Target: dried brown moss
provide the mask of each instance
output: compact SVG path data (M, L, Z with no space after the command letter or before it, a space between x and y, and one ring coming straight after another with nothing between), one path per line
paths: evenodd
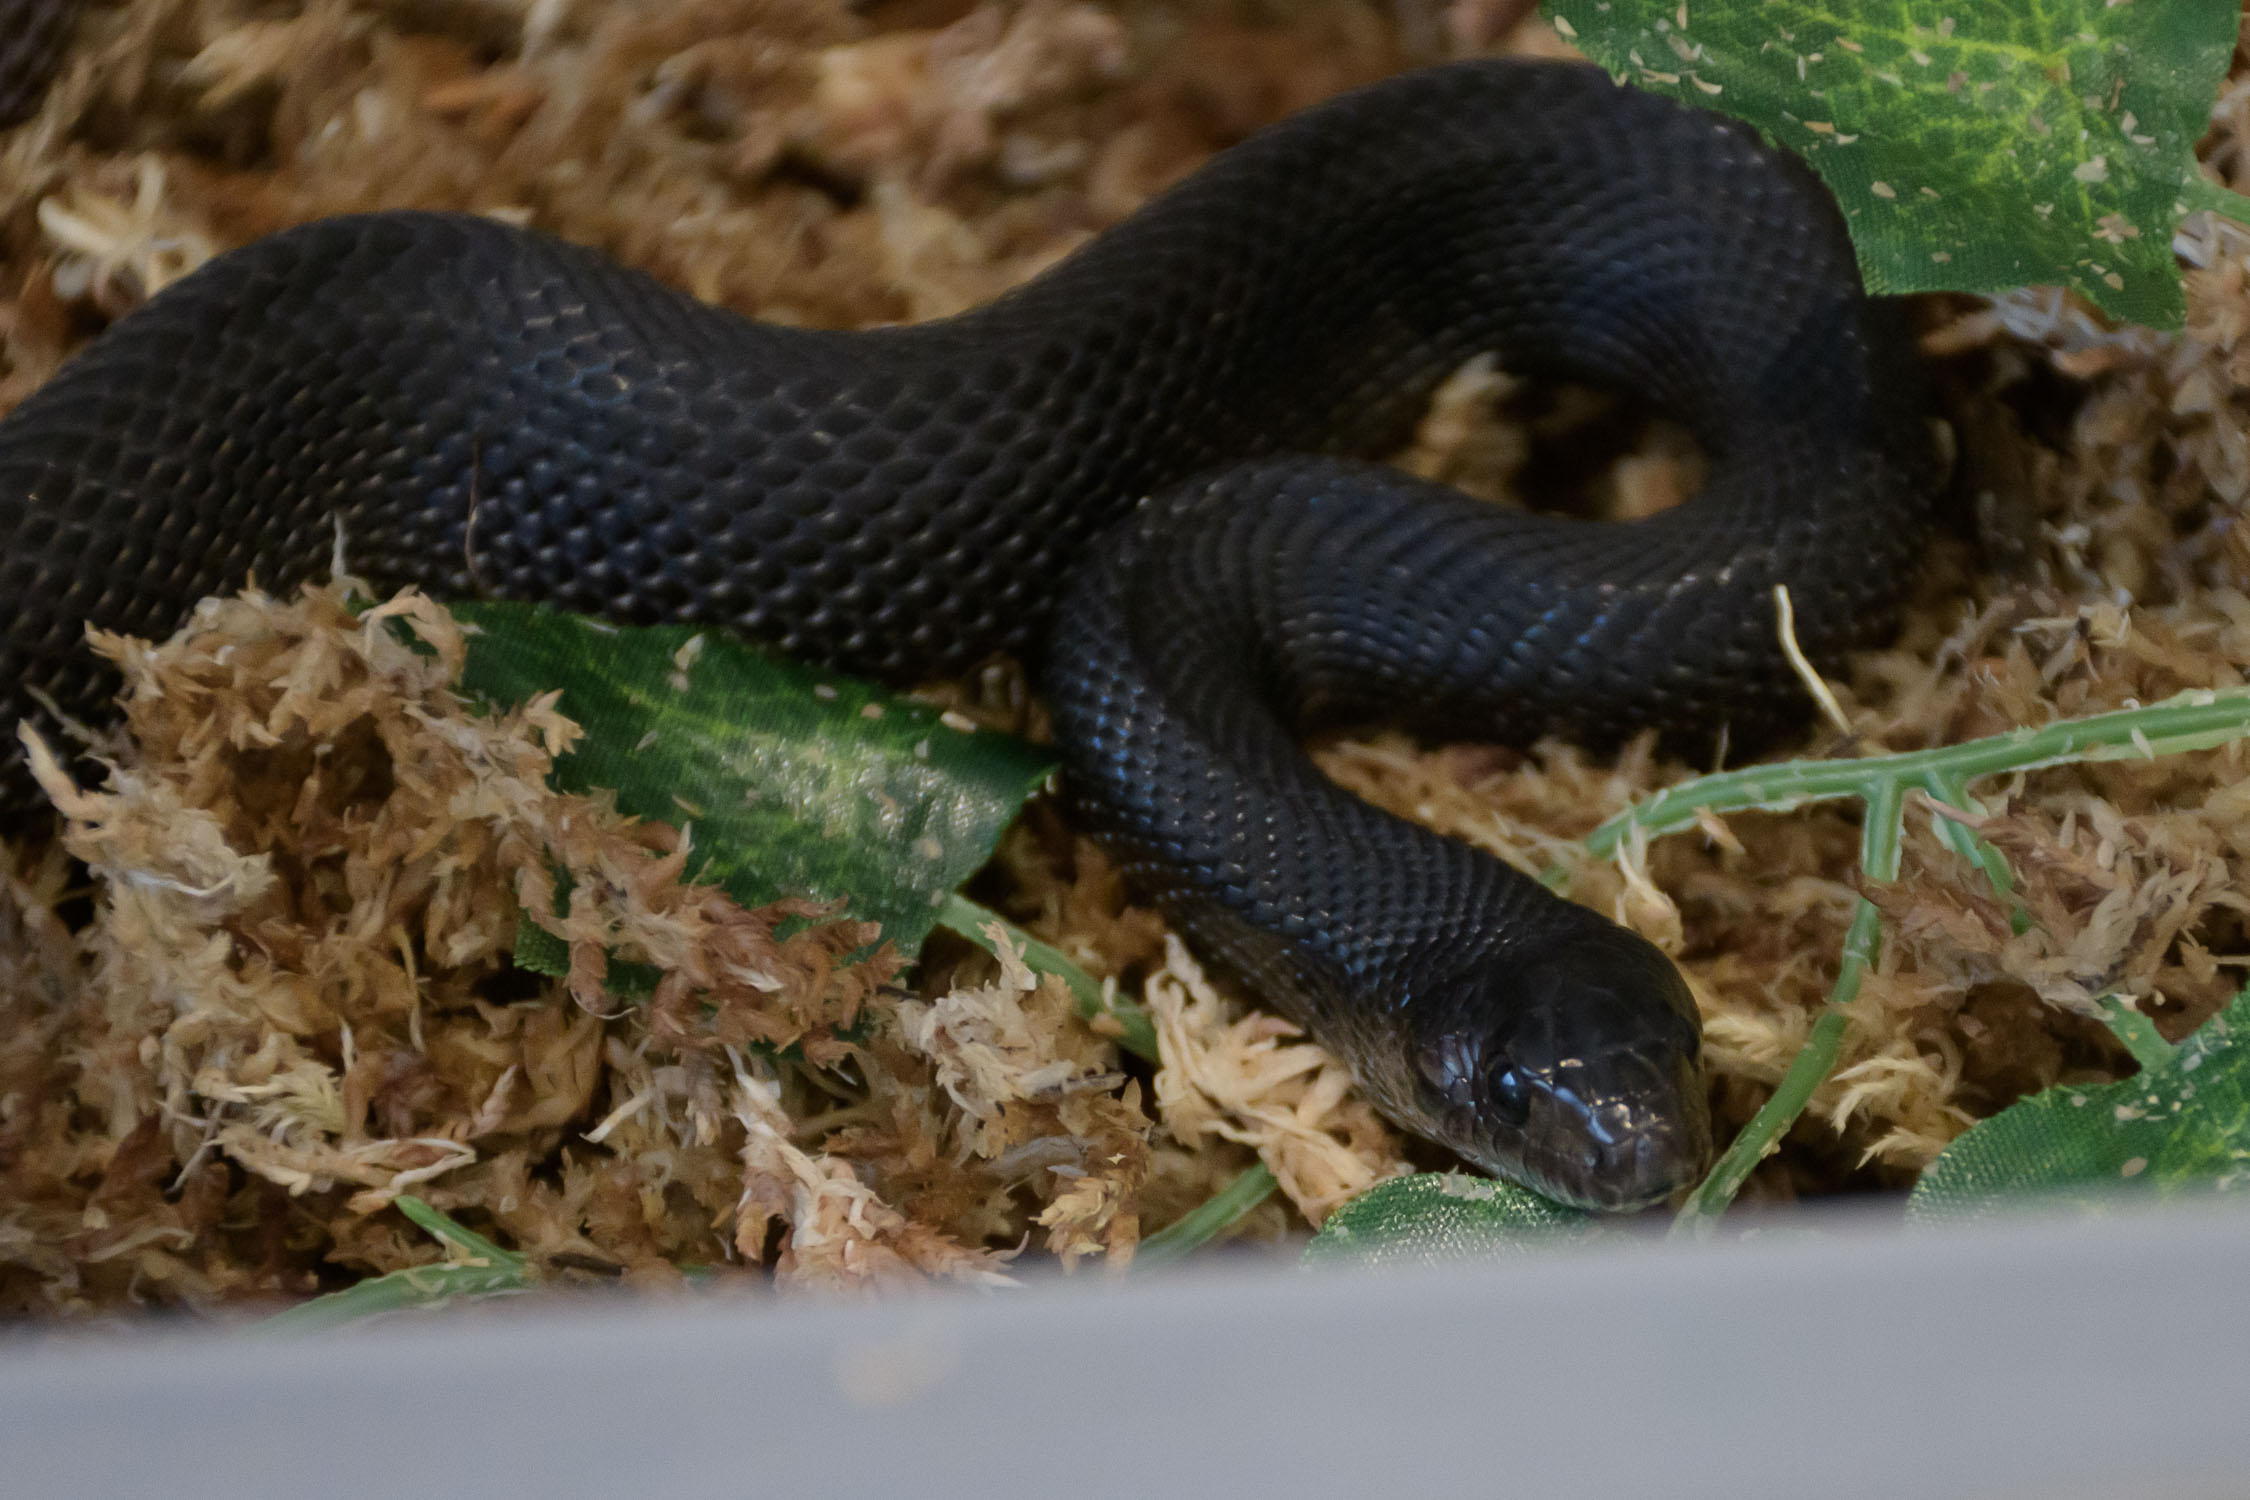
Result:
M112 793L68 793L91 891L56 850L17 850L0 888L0 1300L42 1311L293 1294L437 1253L382 1204L408 1188L525 1249L553 1272L674 1280L679 1264L772 1265L785 1285L849 1287L997 1277L1014 1248L1112 1261L1260 1154L1307 1214L1402 1164L1401 1147L1318 1050L1218 1000L1092 847L1037 808L983 879L986 898L1156 1009L1172 1064L1145 1086L1018 966L940 957L903 1004L890 963L845 967L846 923L775 939L777 918L677 884L679 836L544 789L544 760L573 731L545 708L486 724L450 700L451 626L419 600L392 606L438 652L419 655L319 593L297 602L214 606L182 641L129 649L137 743ZM131 0L99 10L42 117L0 142L0 407L21 398L93 331L221 247L314 215L379 206L455 207L539 224L758 317L848 327L953 312L1033 273L1232 140L1328 93L1414 62L1484 50L1565 51L1515 0L1303 5L1287 15L1223 3L714 0L618 5ZM1932 308L1929 349L1946 367L1981 537L1946 541L1896 648L1863 657L1840 688L1852 730L1813 747L1840 754L1928 745L2239 680L2250 647L2249 236L2199 220L2182 230L2191 326L2178 338L2119 328L2048 291ZM2241 751L2041 773L1987 789L1978 827L2008 855L2040 927L2015 936L1976 877L1913 821L1905 876L1878 897L1891 933L1835 1076L1752 1191L1768 1198L1904 1181L1968 1121L2041 1084L2122 1065L2085 1008L2101 992L2129 994L2177 1036L2235 986L2246 945ZM1826 992L1858 884L1848 815L1742 816L1596 866L1572 842L1602 817L1687 772L1637 749L1604 764L1557 745L1527 755L1381 736L1322 747L1342 783L1529 868L1565 863L1579 893L1674 951L1704 1007L1722 1123L1746 1118L1787 1064ZM1469 370L1439 399L1409 465L1504 499L1550 450L1612 427L1601 403ZM1692 455L1657 428L1595 487L1610 514L1640 514L1693 485ZM547 913L554 868L572 871L570 979L530 983L503 962L518 910ZM2203 151L2215 171L2249 186L2250 94L2237 71ZM645 1010L607 998L603 952L656 958L671 977ZM998 680L953 690L960 704L1036 728L1037 711ZM761 1065L750 1046L794 1040L805 1062Z

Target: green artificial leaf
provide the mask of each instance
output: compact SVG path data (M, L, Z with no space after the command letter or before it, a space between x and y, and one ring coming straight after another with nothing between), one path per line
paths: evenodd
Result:
M1303 1253L1304 1265L1429 1265L1487 1258L1591 1238L1603 1233L1591 1215L1557 1204L1512 1184L1455 1171L1392 1178L1351 1199L1329 1216Z
M1845 6L1778 0L1548 0L1542 8L1560 32L1624 82L1743 118L1813 163L1845 208L1869 290L1884 293L1941 290L1995 292L2035 283L2065 283L2113 315L2168 329L2180 326L2185 308L2170 238L2176 221L2198 207L2243 217L2250 202L2203 179L2193 155L2236 43L2237 0L1867 0Z
M938 711L854 678L781 661L715 631L683 626L621 628L540 606L488 602L452 606L457 617L476 628L462 682L469 692L508 706L559 687L561 711L583 726L587 737L556 765L555 782L567 791L615 788L622 811L691 828L694 851L689 873L754 907L788 896L846 900L852 916L877 923L903 954L917 952L949 894L985 862L1006 826L1054 768L1051 755L1011 736L950 725ZM517 961L551 974L568 968L562 943L525 923Z
M2250 989L2177 1047L2165 1048L2152 1031L2134 1033L2143 1069L2130 1079L2099 1086L2059 1085L2017 1103L1965 1131L1924 1171L1908 1200L1908 1222L1926 1224L1976 1219L2025 1206L2027 1199L2098 1209L2127 1194L2135 1198L2191 1191L2238 1191L2250 1186Z

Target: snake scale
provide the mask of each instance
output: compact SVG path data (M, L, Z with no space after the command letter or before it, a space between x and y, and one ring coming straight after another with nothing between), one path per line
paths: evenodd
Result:
M1697 1175L1711 1147L1696 1008L1674 966L1650 944L1477 851L1376 810L1326 781L1299 746L1308 729L1370 723L1519 745L1551 730L1602 746L1645 726L1744 744L1797 723L1802 703L1773 630L1772 588L1787 583L1816 663L1885 636L1922 547L1935 466L1897 309L1863 294L1840 214L1812 174L1735 123L1622 88L1582 65L1478 60L1401 76L1325 103L1247 140L1038 278L984 307L934 324L841 333L762 325L702 304L587 250L489 220L404 212L314 222L223 255L118 322L0 424L0 719L99 710L114 688L80 644L85 625L162 637L206 594L323 574L339 517L357 570L384 584L539 600L624 622L717 622L803 658L900 682L965 671L1003 651L1033 663L1052 705L1072 803L1200 953L1338 1052L1389 1116L1480 1166L1573 1204L1619 1210L1657 1201ZM1655 518L1624 526L1499 509L1364 461L1398 448L1445 376L1488 349L1512 371L1638 391L1693 433L1708 463L1699 494ZM19 820L32 804L18 753L0 792Z

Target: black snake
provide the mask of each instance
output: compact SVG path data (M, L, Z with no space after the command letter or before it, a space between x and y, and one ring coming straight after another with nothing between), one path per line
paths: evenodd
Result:
M311 223L222 256L119 322L0 424L0 720L36 715L34 695L92 714L114 688L80 645L84 625L162 637L206 594L322 574L340 517L356 569L383 583L543 600L621 621L717 621L799 656L900 682L966 670L1002 651L1041 665L1076 805L1198 950L1337 1050L1393 1119L1563 1201L1616 1209L1659 1199L1699 1172L1711 1144L1695 1007L1672 965L1651 945L1478 852L1373 809L1324 780L1298 746L1308 727L1384 721L1439 735L1523 742L1549 730L1604 744L1651 723L1685 735L1769 736L1802 710L1774 631L1773 585L1787 583L1816 663L1884 635L1921 548L1933 466L1910 353L1889 306L1864 297L1839 212L1811 174L1733 123L1624 89L1590 67L1484 60L1409 74L1334 100L1250 139L1035 281L968 315L919 326L834 334L750 323L556 239L473 218L399 212ZM1629 527L1507 511L1351 458L1395 451L1447 373L1489 349L1511 370L1640 390L1696 436L1709 478L1686 505ZM28 806L20 754L0 798Z

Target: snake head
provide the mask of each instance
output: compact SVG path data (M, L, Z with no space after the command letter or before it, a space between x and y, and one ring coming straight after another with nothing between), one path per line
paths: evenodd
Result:
M1421 1114L1435 1137L1477 1165L1567 1204L1610 1212L1644 1207L1697 1180L1708 1161L1712 1143L1696 1006L1677 970L1654 946L1622 928L1603 924L1525 952L1483 960L1421 997L1415 1085Z

